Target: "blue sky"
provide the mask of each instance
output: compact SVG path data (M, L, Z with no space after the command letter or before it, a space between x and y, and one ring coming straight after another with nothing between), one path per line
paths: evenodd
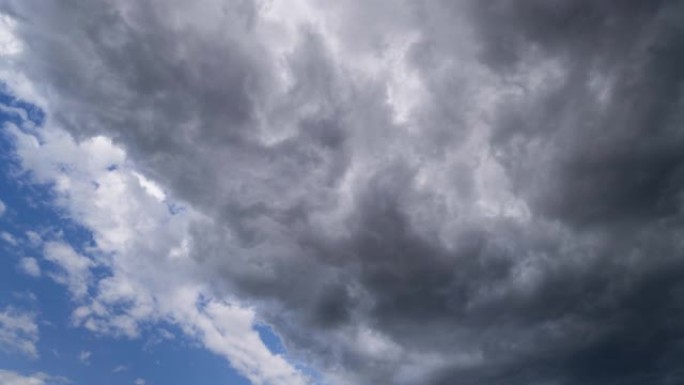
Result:
M3 238L0 242L0 312L10 309L17 314L28 315L37 326L38 331L34 339L29 338L36 347L36 357L24 352L10 342L0 340L0 369L28 375L41 372L55 378L61 377L73 384L98 384L107 385L134 384L139 378L149 384L243 385L251 383L233 369L224 358L206 350L197 339L187 337L177 326L167 322L143 324L140 335L133 338L117 337L95 333L73 324L71 317L75 305L65 287L49 277L56 268L42 258L42 243L31 239L30 233L40 234L44 237L59 237L82 253L95 244L88 229L69 218L69 213L55 205L55 193L50 184L38 184L22 166L15 151L15 140L4 128L0 139L0 198L5 208L0 220L0 228ZM26 117L40 130L45 118L41 110L28 103L17 100L4 85L0 92L0 105L26 112ZM257 329L268 347L275 352L283 353L282 344L267 326L261 325ZM3 127L10 123L20 126L24 125L21 115L0 109L0 122ZM34 258L40 272L34 276L21 269L21 260L27 257Z

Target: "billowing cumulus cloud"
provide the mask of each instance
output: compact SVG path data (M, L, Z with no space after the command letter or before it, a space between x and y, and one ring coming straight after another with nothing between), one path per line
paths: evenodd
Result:
M95 331L136 336L138 322L169 318L259 384L294 384L309 381L288 361L267 351L251 328L257 319L272 326L282 337L290 355L320 372L326 382L343 384L516 384L679 383L684 331L682 223L683 153L684 7L669 1L349 1L331 6L318 1L154 1L53 2L1 0L12 47L0 69L9 87L43 107L48 117L45 129L11 127L23 166L40 182L54 183L60 205L93 232L97 250L86 256L55 239L45 244L45 259L61 268L59 276L78 302L73 322ZM90 275L94 267L111 269L111 276L101 279Z

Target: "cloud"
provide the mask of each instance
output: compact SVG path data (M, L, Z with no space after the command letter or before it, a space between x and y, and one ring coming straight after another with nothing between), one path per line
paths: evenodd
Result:
M5 206L4 202L0 201L0 216L3 216L5 213L7 209L6 204Z
M24 312L8 307L0 312L0 348L9 352L17 352L34 359L38 357L37 343L39 339L39 329L33 314Z
M329 383L480 384L678 382L682 334L681 263L682 153L683 6L668 1L605 3L586 1L525 2L353 1L325 8L310 0L285 7L265 2L207 0L191 6L184 2L126 1L58 6L40 0L4 2L0 9L18 21L12 30L18 42L31 45L1 65L11 87L49 112L48 124L37 133L10 126L23 167L40 183L53 184L59 206L93 232L95 247L83 255L59 241L46 244L46 258L61 268L61 278L77 299L74 322L93 331L136 336L140 323L170 318L257 383L302 383L306 381L286 359L268 352L253 329L254 321L267 323L282 336L289 354L313 366ZM105 278L95 278L90 272L96 265L112 272Z
M19 270L28 275L32 277L41 277L41 270L39 265L36 259L31 257L24 257L19 260L18 266Z
M57 203L79 222L92 230L95 246L83 246L83 253L61 240L43 240L44 258L56 268L49 276L69 289L76 307L72 314L73 323L97 333L137 337L142 324L163 320L174 322L191 337L203 342L207 348L228 359L234 367L255 383L304 384L308 381L282 357L272 354L261 340L253 326L255 322L252 310L234 301L215 297L206 285L193 259L189 256L191 223L201 223L209 220L188 208L177 212L171 204L150 193L140 182L140 176L133 171L119 148L103 138L78 143L58 129L46 127L40 137L42 144L36 147L33 135L14 130L18 154L36 182L55 184ZM93 274L95 269L105 269L110 273L103 275ZM95 154L101 159L93 161Z
M92 355L92 352L88 351L81 351L78 357L81 362L86 365L90 365L90 359Z
M69 245L65 243L53 241L44 244L44 258L58 267L59 271L51 276L54 280L67 286L74 297L81 298L85 297L88 292L88 285L91 278L91 274L90 269L95 265L93 261L87 257L79 254Z
M16 21L7 15L2 14L4 15L0 15L0 54L9 56L17 54L21 51L22 47L21 42L17 38L14 32L16 25Z
M59 377L52 377L42 373L38 373L26 376L12 371L0 369L0 383L7 385L54 385L68 383L66 379Z
M146 383L147 382L143 379L139 378L134 381L134 385L145 385Z
M262 341L257 331L252 328L255 322L253 311L230 304L217 301L210 301L200 309L190 306L176 305L177 309L189 309L187 313L177 315L186 332L191 335L197 335L207 348L211 351L228 358L232 366L242 373L255 384L308 384L306 377L295 369L281 356L272 354ZM179 301L194 300L195 294L191 292L183 292L178 295Z
M0 238L7 243L12 246L17 246L19 243L15 237L11 234L9 232L3 231L1 232L0 233Z
M37 246L41 245L43 240L42 239L41 235L34 231L27 231L25 235L29 242L32 246Z

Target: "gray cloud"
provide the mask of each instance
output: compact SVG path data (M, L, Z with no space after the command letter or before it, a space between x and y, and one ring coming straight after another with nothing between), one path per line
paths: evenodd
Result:
M684 74L684 9L677 2L507 1L481 2L347 2L327 13L312 3L319 21L296 26L294 43L282 52L273 50L263 6L246 2L206 2L190 8L182 2L113 2L94 4L4 0L1 8L19 21L18 33L29 46L16 63L49 96L51 115L78 138L104 134L123 144L140 169L211 219L193 224L191 253L217 292L249 300L283 337L289 348L324 372L334 372L354 383L494 384L681 383L682 296L681 195L683 178L682 81ZM404 120L397 119L389 91L406 86L410 77L417 79ZM386 59L402 44L407 48L395 59ZM394 71L397 60L407 74Z
M544 4L531 2L521 7L507 6L482 10L488 37L482 47L486 57L499 53L497 44L505 37L520 42L509 44L519 56L508 61L486 61L491 65L504 71L516 71L527 65L523 57L526 50L537 50L542 59L555 60L563 73L560 78L514 101L510 109L502 113L493 142L502 159L531 203L540 213L571 222L585 224L601 221L643 220L676 214L679 210L678 189L681 184L681 139L677 133L682 114L677 107L681 102L682 61L684 57L682 49L681 6L664 2L631 2L600 4L589 2L553 2ZM533 153L524 148L532 145L547 147Z

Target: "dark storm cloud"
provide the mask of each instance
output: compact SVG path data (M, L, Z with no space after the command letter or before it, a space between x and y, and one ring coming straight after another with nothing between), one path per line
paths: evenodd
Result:
M262 8L248 2L205 2L208 14L176 2L108 2L101 4L2 1L2 9L20 20L19 33L30 47L17 61L51 98L52 113L76 136L109 135L126 147L141 169L212 219L194 224L192 254L216 288L251 302L284 337L289 347L324 371L336 372L354 383L493 384L674 384L680 382L684 320L682 228L684 31L684 7L673 1L556 1L346 2L333 10L340 19L326 32L311 24L299 27L295 44L281 57L274 56L260 31ZM386 96L393 80L385 73L369 75L358 69L364 58L386 55L393 36L414 36L403 61L421 82L422 93L407 122L396 122ZM518 202L513 215L491 209L491 201Z
M522 57L529 49L538 49L540 57L557 60L565 75L558 81L522 98L501 115L493 143L497 152L530 202L540 213L572 222L585 224L597 222L651 219L679 213L679 189L683 181L681 87L684 76L684 30L681 26L682 5L673 2L526 2L517 6L504 1L477 5L485 36L482 51L486 63L501 71L513 71L527 65ZM551 149L531 152L526 149L534 140ZM509 60L498 58L506 49L512 50Z

